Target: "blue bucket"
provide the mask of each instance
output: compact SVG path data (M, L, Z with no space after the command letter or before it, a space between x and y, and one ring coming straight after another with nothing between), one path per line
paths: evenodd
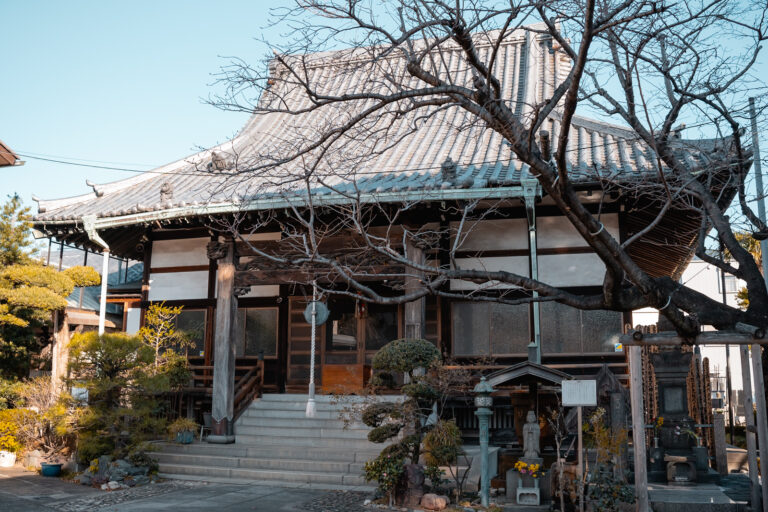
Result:
M41 472L42 476L53 477L57 477L61 475L62 468L62 464L41 463Z

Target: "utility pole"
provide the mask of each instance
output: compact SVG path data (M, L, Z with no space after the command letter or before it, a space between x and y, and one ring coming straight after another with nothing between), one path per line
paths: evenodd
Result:
M760 453L760 469L764 479L768 473L768 418L766 418L766 409L761 347L760 345L752 345L752 368L755 381L755 395L757 415L757 440ZM765 224L766 218L764 194L756 114L754 98L749 98L749 105L751 123L753 158L753 163L755 170L757 202L760 221ZM768 251L768 240L762 239L760 243L763 274L764 279L768 279ZM768 504L768 485L763 481L762 490L763 505ZM751 411L745 411L746 414L751 414Z

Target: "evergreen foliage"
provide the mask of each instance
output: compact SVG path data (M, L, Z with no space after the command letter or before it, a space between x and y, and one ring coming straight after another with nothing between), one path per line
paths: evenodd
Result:
M23 207L18 196L14 195L0 208L0 376L26 376L30 365L30 359L48 341L39 339L51 322L52 312L66 308L66 299L76 286L92 286L100 283L100 275L91 267L73 267L61 272L43 265L32 258L31 218L28 207Z

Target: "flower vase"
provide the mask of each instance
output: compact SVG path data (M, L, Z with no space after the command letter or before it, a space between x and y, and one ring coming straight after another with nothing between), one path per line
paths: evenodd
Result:
M540 484L539 479L540 478L534 478L534 488L539 489Z
M654 436L653 441L654 439L654 448L658 448L659 446L659 440L658 436Z

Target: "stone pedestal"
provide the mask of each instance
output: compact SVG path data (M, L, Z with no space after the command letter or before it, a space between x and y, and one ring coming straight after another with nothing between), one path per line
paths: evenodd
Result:
M532 489L536 488L537 501L537 505L540 503L542 494L546 498L550 497L549 480L548 475L535 479L529 475L523 475L513 469L509 469L506 474L506 497L518 499L518 489ZM519 460L529 464L538 464L540 467L540 472L544 471L543 459L539 458L520 458ZM518 500L517 504L525 504Z
M520 505L524 505L539 506L541 501L539 488L535 488L519 487L516 492L516 502Z

